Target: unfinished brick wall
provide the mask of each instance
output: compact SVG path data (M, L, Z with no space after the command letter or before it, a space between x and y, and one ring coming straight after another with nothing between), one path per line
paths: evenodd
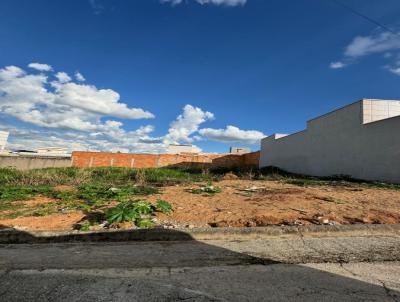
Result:
M243 159L243 165L246 166L254 166L258 168L259 166L260 155L260 151L256 151L258 152L253 152L244 154L242 155Z
M229 168L236 167L258 167L260 152L256 152L244 154L138 154L118 153L92 152L76 151L72 153L72 166L77 167L119 167L142 168L167 167L203 167L208 168L225 167Z

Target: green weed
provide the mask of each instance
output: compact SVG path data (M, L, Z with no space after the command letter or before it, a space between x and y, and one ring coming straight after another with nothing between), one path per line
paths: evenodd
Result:
M136 226L140 228L144 228L146 229L154 227L154 224L150 219L146 218L144 219L139 219L135 222Z
M115 223L130 222L136 223L134 224L140 228L149 228L153 226L153 222L149 219L154 213L156 211L166 212L170 213L172 210L172 206L168 202L159 200L159 201L155 207L147 201L139 200L132 201L123 202L114 207L107 209L105 213L105 216L109 224Z
M173 209L172 208L171 204L164 200L158 199L156 205L156 209L165 214L167 214L171 213Z
M213 195L217 193L221 193L222 191L223 190L219 187L213 186L210 182L208 185L200 187L200 188L189 189L189 192L195 194L204 194Z

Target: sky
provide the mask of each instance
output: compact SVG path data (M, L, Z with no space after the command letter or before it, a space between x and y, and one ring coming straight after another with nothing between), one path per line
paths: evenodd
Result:
M65 147L71 150L91 150L121 152L164 152L170 143L192 144L204 152L228 152L230 146L244 146L258 151L261 138L276 133L290 133L305 129L307 120L363 98L400 99L400 2L395 0L196 0L1 0L0 5L0 130L10 131L9 149L32 149L45 146Z

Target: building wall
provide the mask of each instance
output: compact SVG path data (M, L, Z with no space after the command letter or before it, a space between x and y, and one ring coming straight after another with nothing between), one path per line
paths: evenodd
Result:
M393 101L371 100L364 100L363 109L363 124L376 121L392 117L399 116L400 114L400 101Z
M4 150L7 143L7 138L8 140L9 133L4 131L0 131L0 151L3 151Z
M242 154L243 162L243 166L246 167L253 167L253 166L258 168L260 159L260 151L255 151L257 152L252 152L244 154Z
M44 168L65 167L71 167L71 158L58 158L50 157L52 158L44 157L26 156L0 155L0 168L14 168L20 170L24 170Z
M76 167L118 167L145 168L164 167L198 167L202 168L225 167L247 167L251 166L258 167L259 163L259 152L244 154L137 154L117 153L95 152L87 152L77 151L72 153L72 165Z
M167 152L170 154L190 153L197 153L196 147L195 149L192 145L169 145L168 148Z
M391 110L385 112L387 117L383 119L380 108L387 106L386 101L380 105L377 100L364 100L350 105L312 120L308 121L306 130L298 133L281 137L273 136L262 139L261 150L260 167L275 166L290 172L319 176L341 175L348 175L359 179L384 181L400 183L400 116L395 114L398 106L390 106ZM371 122L371 116L379 120ZM368 112L368 108L374 112ZM376 103L374 107L370 104Z

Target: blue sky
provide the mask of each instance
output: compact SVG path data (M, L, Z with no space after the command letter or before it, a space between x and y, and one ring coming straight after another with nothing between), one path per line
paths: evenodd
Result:
M400 99L400 41L399 28L400 2L396 0L341 0L346 4L390 28L393 32L380 28L330 0L204 0L170 1L148 0L101 0L43 1L1 0L0 6L0 129L10 130L10 146L16 148L56 145L70 148L138 152L163 152L167 143L192 143L206 152L226 152L229 146L248 146L257 151L260 138L273 133L289 133L304 129L306 120L362 98ZM77 72L84 77L75 77Z

